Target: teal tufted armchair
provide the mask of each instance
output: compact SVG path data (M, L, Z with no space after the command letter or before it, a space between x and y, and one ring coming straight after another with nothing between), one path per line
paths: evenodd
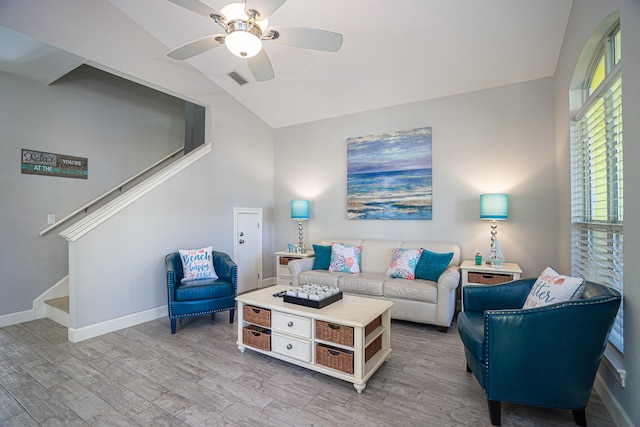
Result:
M213 263L218 279L206 280L199 280L185 283L181 283L183 276L182 263L178 252L168 254L165 258L166 273L168 296L168 310L171 323L171 333L176 334L177 319L209 314L213 316L216 312L230 310L230 323L233 323L235 312L235 298L237 294L237 266L225 252L213 251Z
M521 309L536 279L522 279L498 285L464 286L463 291L464 311L458 314L458 329L464 348L468 372L472 372L487 395L490 418L494 427L501 424L501 402L571 410L578 425L586 426L586 408L601 359L621 301L621 295L615 290L603 285L586 281L584 294L581 299L530 309Z

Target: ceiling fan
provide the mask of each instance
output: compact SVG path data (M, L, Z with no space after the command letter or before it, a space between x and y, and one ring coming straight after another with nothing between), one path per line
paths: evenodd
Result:
M274 72L270 61L262 46L262 41L269 41L302 48L334 52L338 51L342 45L343 38L341 34L318 29L298 27L268 27L268 17L280 7L287 0L246 0L241 3L231 3L224 6L218 11L199 0L168 0L171 2L201 15L211 18L223 29L225 33L212 35L191 42L170 51L166 54L171 58L184 60L225 44L231 53L242 58L246 58L250 71L257 81L266 81L274 78Z

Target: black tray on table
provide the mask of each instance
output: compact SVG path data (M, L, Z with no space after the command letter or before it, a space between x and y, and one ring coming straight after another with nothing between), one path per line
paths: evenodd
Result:
M284 302L305 306L314 308L318 309L322 308L342 299L343 297L343 293L341 290L340 292L324 299L320 300L313 300L296 297L290 296L285 294L283 298L284 298Z

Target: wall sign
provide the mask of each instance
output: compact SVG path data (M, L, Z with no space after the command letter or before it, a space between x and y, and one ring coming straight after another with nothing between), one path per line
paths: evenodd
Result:
M22 149L21 158L22 159L21 170L22 174L32 174L84 179L88 179L88 159L86 158L43 152L26 149Z

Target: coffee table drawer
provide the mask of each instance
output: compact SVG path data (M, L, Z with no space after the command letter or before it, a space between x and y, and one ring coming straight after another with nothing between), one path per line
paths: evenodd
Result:
M305 338L311 338L311 319L275 311L272 314L272 324L273 330Z
M291 337L274 334L272 338L272 351L278 353L306 362L311 362L311 342Z

